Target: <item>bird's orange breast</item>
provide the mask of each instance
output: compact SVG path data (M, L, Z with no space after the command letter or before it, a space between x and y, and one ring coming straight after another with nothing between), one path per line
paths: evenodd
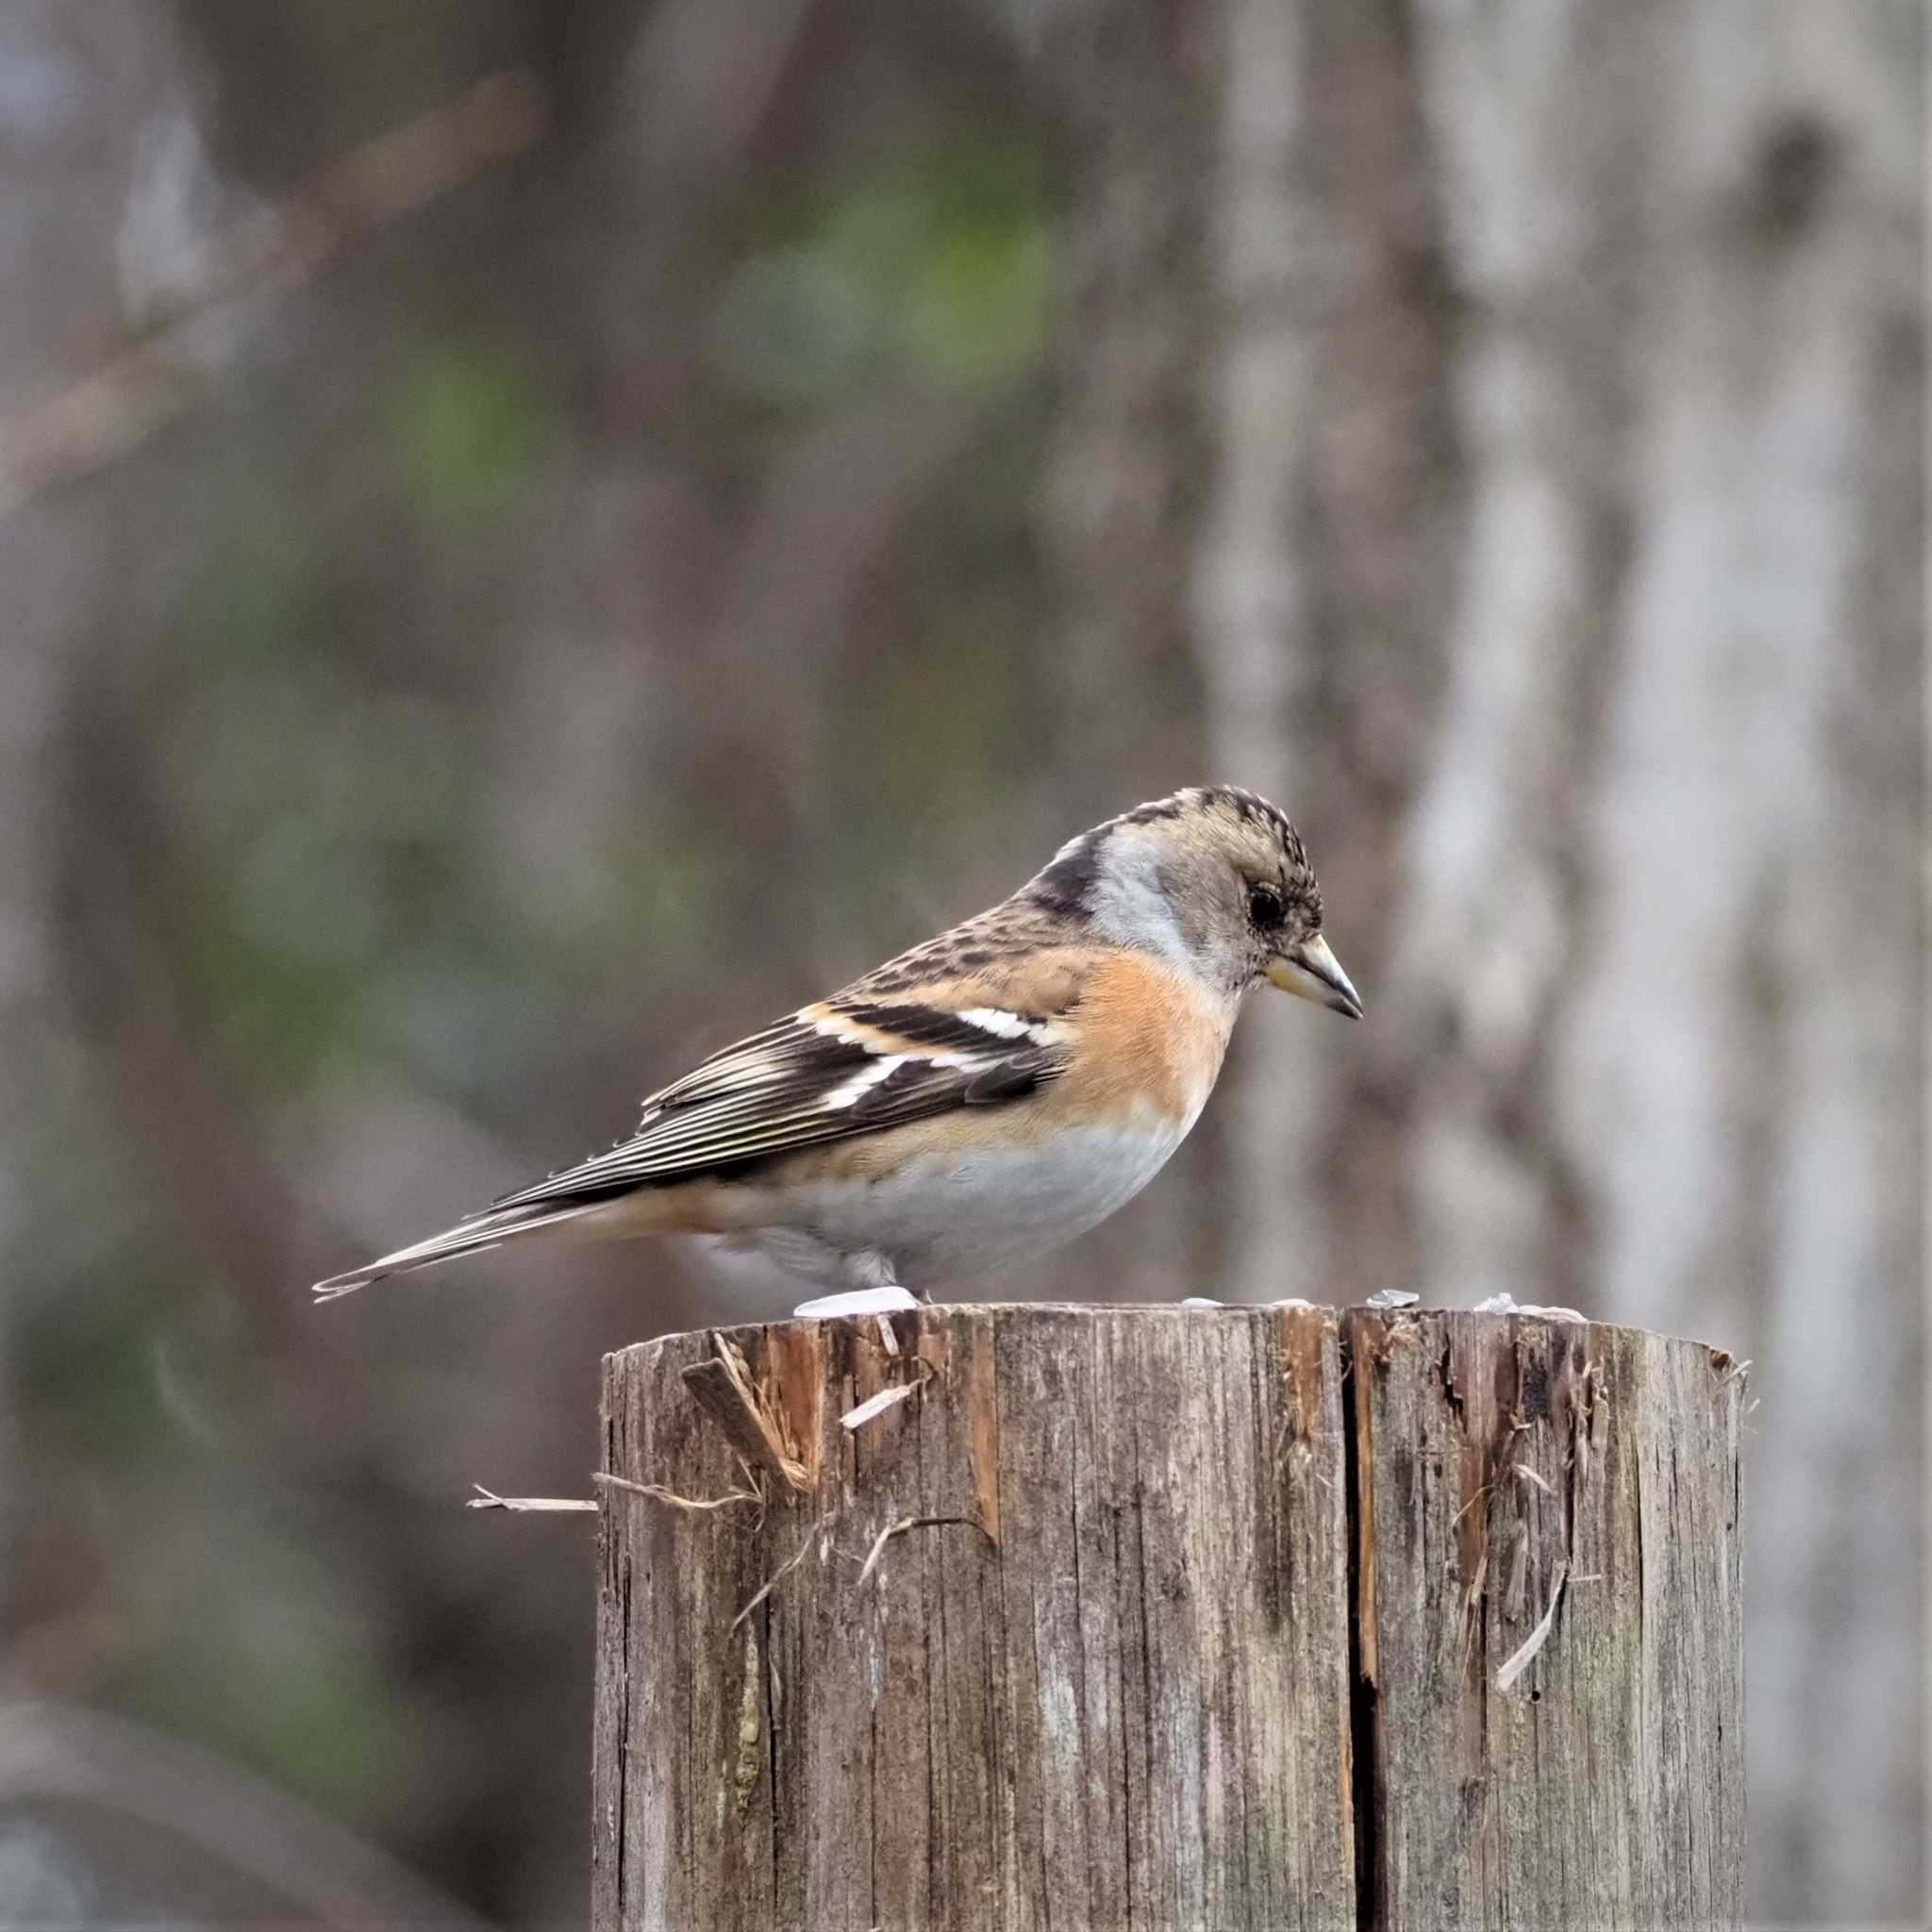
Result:
M1121 952L1098 963L1090 974L1073 1016L1079 1046L1068 1073L1043 1095L1049 1108L1094 1120L1116 1120L1148 1110L1191 1122L1202 1109L1218 1075L1231 1030L1233 1004L1219 1001L1198 982L1144 955Z

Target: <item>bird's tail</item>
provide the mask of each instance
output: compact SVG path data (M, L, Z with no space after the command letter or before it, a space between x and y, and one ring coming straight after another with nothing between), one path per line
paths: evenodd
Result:
M594 1210L598 1203L580 1203L561 1208L538 1205L485 1212L442 1232L389 1254L364 1266L317 1282L311 1291L318 1301L331 1300L389 1275L420 1268L458 1256L485 1251L525 1235L576 1219Z

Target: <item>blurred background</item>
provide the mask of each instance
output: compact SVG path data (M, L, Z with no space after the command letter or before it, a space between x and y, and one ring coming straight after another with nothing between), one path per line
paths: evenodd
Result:
M1908 0L7 0L0 8L0 1918L8 1923L578 1923L586 1900L592 1548L586 1519L470 1513L469 1491L587 1494L600 1352L674 1327L788 1308L786 1285L691 1249L485 1257L312 1310L305 1287L625 1130L638 1097L699 1055L1009 890L1078 826L1186 782L1234 779L1279 798L1307 833L1369 1023L1351 1029L1279 1006L1248 1016L1216 1104L1169 1174L1105 1229L989 1293L1349 1300L1389 1285L1455 1307L1498 1291L1714 1341L1755 1361L1748 1481L1754 1915L1773 1923L1924 1922L1924 12Z

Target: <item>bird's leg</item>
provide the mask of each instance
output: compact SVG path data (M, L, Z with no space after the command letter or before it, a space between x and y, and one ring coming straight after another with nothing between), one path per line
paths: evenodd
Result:
M852 1253L845 1257L843 1271L854 1289L875 1289L899 1288L894 1262L882 1251L877 1249L865 1249Z

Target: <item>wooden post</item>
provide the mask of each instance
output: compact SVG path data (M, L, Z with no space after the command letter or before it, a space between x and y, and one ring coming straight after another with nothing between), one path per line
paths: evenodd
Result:
M593 1924L603 1932L725 1932L725 1928L1160 1928L1738 1926L1742 1911L1742 1769L1738 1450L1742 1377L1722 1352L1629 1330L1516 1316L1307 1309L961 1306L896 1316L672 1336L608 1357L596 1727Z

